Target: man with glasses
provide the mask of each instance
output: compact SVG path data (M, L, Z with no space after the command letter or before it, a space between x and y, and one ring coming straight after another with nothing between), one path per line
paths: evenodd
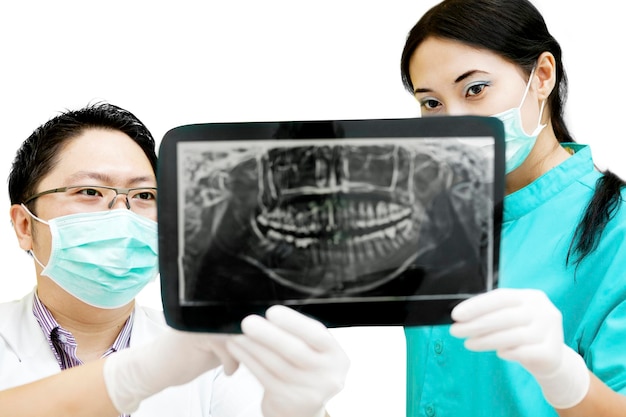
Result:
M193 378L170 375L200 366L193 360L198 339L189 340L175 336L165 342L168 348L161 350L167 329L160 312L135 306L134 297L158 274L156 158L154 139L144 125L128 111L106 103L63 113L36 129L18 151L9 177L10 215L21 248L33 257L37 278L36 289L19 302L0 304L0 390L32 382L82 364L96 361L132 346L154 347L146 356L162 362L163 371L150 375L133 369L146 355L126 356L122 366L110 367L105 377L108 392L118 412L133 412L133 416L261 416L261 406L266 417L292 416L313 417L324 416L324 403L340 390L348 367L348 359L322 325L291 310L275 313L276 319L249 316L242 336L234 336L224 344L228 352L224 354L247 367L228 379L222 368L213 369L188 384L171 388L151 397L139 405L137 401L152 393L143 389L143 383L149 384L162 377L176 385ZM205 351L215 351L215 339L207 339ZM33 399L49 406L55 398ZM217 366L204 360L200 369Z

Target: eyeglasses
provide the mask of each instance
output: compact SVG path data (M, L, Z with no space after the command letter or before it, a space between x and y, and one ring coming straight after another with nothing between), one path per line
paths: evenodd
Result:
M126 197L125 202L126 208L131 210L138 214L151 213L155 212L157 205L157 187L121 188L105 186L94 186L86 185L84 186L74 186L62 187L48 190L37 193L26 199L23 204L27 204L40 197L48 194L57 193L63 193L68 203L77 206L86 211L92 211L96 209L112 208L120 194Z

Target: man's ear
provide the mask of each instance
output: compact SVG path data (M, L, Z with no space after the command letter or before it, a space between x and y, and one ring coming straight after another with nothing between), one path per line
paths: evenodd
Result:
M32 249L32 228L31 224L32 220L31 216L27 213L25 208L19 204L13 204L10 208L10 215L12 224L21 248L22 249L27 251Z
M546 100L552 92L555 87L557 73L555 57L549 52L544 52L538 57L535 75L538 79L537 90L537 95L539 100Z

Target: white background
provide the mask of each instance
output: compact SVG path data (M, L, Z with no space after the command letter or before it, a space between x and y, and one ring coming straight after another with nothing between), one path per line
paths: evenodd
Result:
M21 143L37 126L64 109L74 109L102 99L133 111L151 130L158 141L173 126L204 122L412 117L418 108L400 83L399 58L407 32L434 0L363 1L351 0L283 1L275 0L185 1L39 1L1 2L0 13L0 177L7 178L13 156ZM623 130L625 85L623 74L622 47L626 29L618 3L610 0L578 1L535 0L562 47L571 84L567 118L577 141L591 144L597 164L626 177ZM332 416L404 416L405 347L401 328L357 328L333 330L353 361L345 390L328 405ZM9 202L6 191L0 194L0 206L6 217L0 217L0 301L15 299L31 289L35 282L32 261L19 249L8 219ZM139 298L145 303L160 306L158 285L150 285Z

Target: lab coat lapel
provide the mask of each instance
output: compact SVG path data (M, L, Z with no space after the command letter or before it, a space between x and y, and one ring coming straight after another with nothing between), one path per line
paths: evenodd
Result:
M30 382L59 372L60 368L54 355L32 311L34 291L20 300L0 305L0 316L2 320L0 324L0 335L6 343L7 348L3 355L0 355L0 360L2 368L2 378L0 378L0 386L4 388Z

